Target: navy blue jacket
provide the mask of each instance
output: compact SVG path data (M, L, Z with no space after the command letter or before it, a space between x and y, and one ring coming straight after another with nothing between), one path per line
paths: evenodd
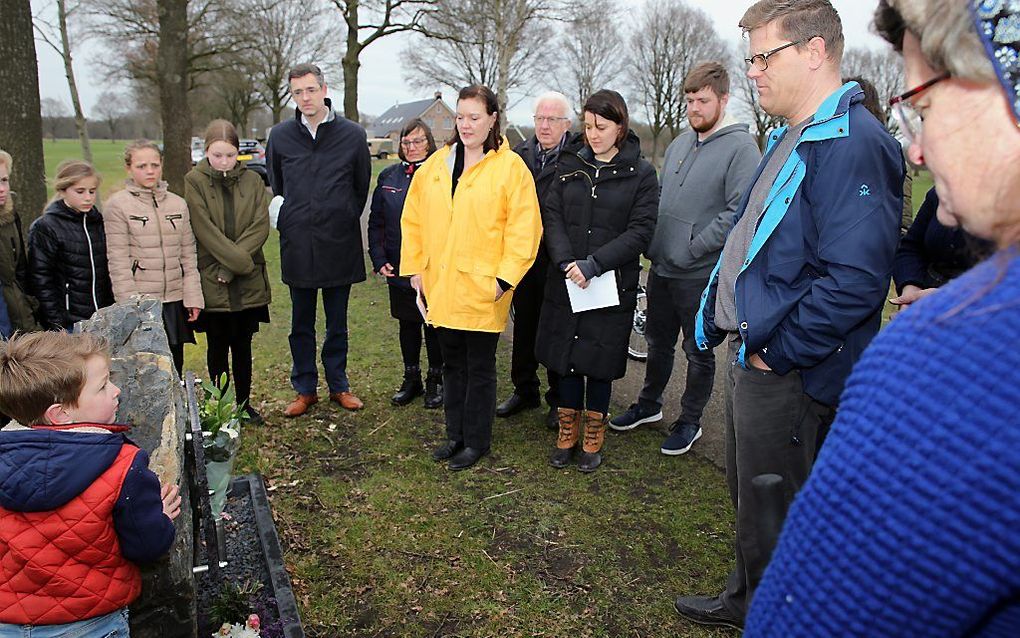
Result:
M129 442L123 434L44 430L8 430L0 431L0 505L9 510L24 512L39 512L57 509L82 493L114 463L123 445ZM148 454L143 450L139 450L127 473L113 511L113 523L124 558L137 563L152 562L168 552L175 538L174 524L163 513L159 480L148 467Z
M267 169L273 193L284 197L277 224L280 235L281 269L283 282L296 288L324 288L352 284L366 279L360 219L367 201L371 175L371 161L364 128L338 115L331 122L323 122L317 127L315 140L301 121L301 112L296 110L295 118L273 126L267 145Z
M9 316L6 304L3 297L2 290L3 284L0 282L0 337L5 338L9 338L13 332L13 326Z
M388 167L380 173L372 197L368 222L368 249L373 268L376 272L387 263L393 266L394 272L399 272L401 237L400 221L404 204L413 174L406 172L409 166L405 161ZM410 289L410 278L395 276L386 279L388 284Z
M881 326L881 309L888 293L893 258L898 240L905 169L900 146L863 106L863 91L852 81L827 98L819 108L775 180L766 199L764 211L735 284L735 305L742 344L738 362L746 366L746 354L756 352L777 375L800 370L805 394L822 403L835 406L852 367ZM704 350L721 343L727 334L714 325L719 267L717 263L703 296L696 323L696 340ZM770 134L769 149L758 168L757 179L787 127ZM744 214L752 188L748 187L735 219Z
M906 285L914 285L923 289L939 287L968 270L994 251L994 243L974 237L959 227L947 227L940 223L936 217L939 201L934 186L928 192L913 222L901 240L894 260L893 279L899 295Z

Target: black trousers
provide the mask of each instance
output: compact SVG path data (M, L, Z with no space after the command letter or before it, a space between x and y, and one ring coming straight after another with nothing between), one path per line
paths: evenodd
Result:
M648 411L658 412L662 407L662 395L672 374L678 337L682 334L682 348L687 360L686 382L681 399L679 422L698 425L713 390L715 367L715 356L713 350L699 351L695 338L695 322L701 295L707 284L707 279L686 280L660 277L650 272L648 278L647 296L646 337L648 348L644 384L637 403Z
M428 368L432 369L441 368L443 364L443 359L437 333L435 328L419 321L399 320L399 339L402 358L405 367L420 366L420 355L423 338L425 343L428 364Z
M759 474L773 473L782 476L785 500L787 508L807 479L816 455L816 442L819 434L835 417L835 408L818 402L804 393L800 374L797 370L784 375L742 367L739 363L733 363L728 373L725 408L726 424L726 475L736 519L735 566L728 579L722 600L728 609L740 618L745 617L755 590L767 565L766 544L777 540L765 538L760 534L760 522L781 519L781 512L773 512L757 499L751 485L752 479ZM740 343L739 339L730 339L730 360L734 362Z
M546 282L548 260L542 248L536 262L527 272L515 289L511 303L514 311L513 328L513 346L511 360L511 378L515 393L524 397L538 397L540 389L540 381L537 373L539 364L535 351L536 338ZM546 373L549 387L545 395L545 399L550 408L558 405L557 393L560 375L548 369Z
M608 412L611 396L612 382L579 375L567 375L560 378L559 395L560 407L580 410L584 409L604 414Z
M218 384L221 375L227 375L227 385L231 380L231 372L228 359L232 359L232 377L235 400L238 405L249 402L252 382L252 344L253 334L243 329L226 334L210 331L207 336L207 364L210 376L214 384Z
M448 439L460 442L466 447L481 449L490 447L496 400L496 351L500 333L495 333L437 328L443 359L444 405L446 420L446 433Z

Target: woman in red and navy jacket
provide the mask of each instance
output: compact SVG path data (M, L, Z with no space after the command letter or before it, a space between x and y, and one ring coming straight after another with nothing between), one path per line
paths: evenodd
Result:
M374 271L387 278L391 316L399 321L399 340L405 369L403 383L391 400L394 405L405 406L425 391L424 404L426 408L439 408L442 404L442 357L435 328L425 324L408 277L398 277L401 245L401 218L405 200L412 178L417 169L437 148L430 128L421 120L416 118L410 121L401 132L398 156L402 161L387 168L381 172L372 198L368 226L368 248ZM423 388L419 361L423 334L428 358L428 374Z

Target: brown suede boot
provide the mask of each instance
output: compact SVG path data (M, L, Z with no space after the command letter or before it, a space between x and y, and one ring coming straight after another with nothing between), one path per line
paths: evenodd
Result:
M580 435L581 419L581 412L577 410L568 408L557 408L559 430L556 448L550 458L550 466L559 469L565 468L570 462Z
M586 410L583 414L584 436L582 451L578 464L578 469L582 472L588 473L593 472L601 465L602 459L601 450L604 442L607 423L605 414Z

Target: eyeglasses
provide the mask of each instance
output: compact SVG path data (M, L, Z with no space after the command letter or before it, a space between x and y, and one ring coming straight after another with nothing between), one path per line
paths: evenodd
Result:
M936 84L950 77L950 73L943 73L922 84L915 87L900 95L894 97L888 100L895 119L907 143L912 144L919 138L923 125L923 117L920 112L913 104L911 99Z
M787 48L801 44L810 40L814 37L820 36L813 36L788 43L764 52L753 55L749 58L744 59L745 63L758 71L765 71L768 67L768 59L773 55Z
M410 139L405 139L400 142L400 145L406 148L410 148L416 146L424 146L427 142L427 138L408 138Z
M548 124L552 125L560 121L568 121L570 118L565 117L539 116L535 115L533 119L536 125Z

